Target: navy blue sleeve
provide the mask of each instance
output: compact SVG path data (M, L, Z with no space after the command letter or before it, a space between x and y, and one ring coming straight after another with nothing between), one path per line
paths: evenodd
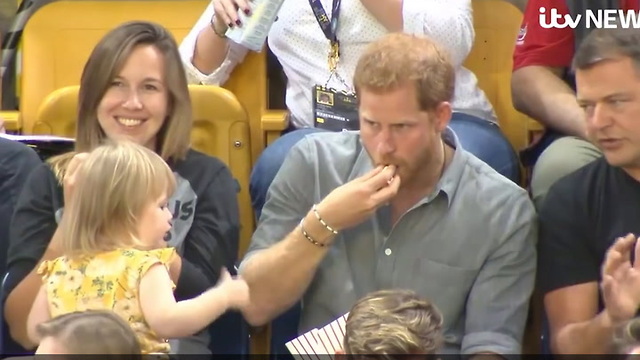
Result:
M3 275L5 271L7 260L6 258L9 241L9 228L18 197L31 171L38 166L42 162L35 151L25 145L18 142L0 138L0 244L0 270Z
M9 274L5 286L5 297L37 265L44 253L57 227L57 222L55 216L55 209L62 207L62 190L49 166L44 163L34 169L28 177L18 198L9 229L10 233L9 237L10 241L7 257L7 270Z

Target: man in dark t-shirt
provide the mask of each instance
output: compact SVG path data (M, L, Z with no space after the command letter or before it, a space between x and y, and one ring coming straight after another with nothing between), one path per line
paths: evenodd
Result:
M588 139L583 113L576 102L573 76L569 70L577 47L594 26L588 22L587 13L609 9L622 11L624 17L630 12L640 10L640 1L633 0L529 0L526 6L520 31L515 45L513 59L513 71L511 85L513 104L516 109L537 121L545 128L544 135L521 154L521 159L525 166L534 166L530 186L532 197L538 211L551 185L559 179L598 158L603 154ZM542 22L551 23L551 8L561 17L569 16L579 20L576 27L543 27ZM557 18L558 23L563 24L565 20Z
M539 279L551 332L551 345L555 353L589 354L610 352L612 334L618 325L635 316L640 304L640 260L635 264L636 239L640 232L640 64L640 31L632 29L602 29L591 32L577 50L573 63L575 70L578 103L583 108L587 126L587 136L602 151L604 156L556 182L551 188L540 208Z

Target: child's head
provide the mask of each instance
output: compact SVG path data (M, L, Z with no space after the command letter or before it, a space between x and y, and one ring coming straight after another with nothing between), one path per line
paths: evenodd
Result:
M151 247L162 242L166 233L171 227L171 214L166 205L167 197L173 193L176 185L174 176L170 168L158 154L142 146L129 142L110 142L91 151L88 156L79 166L76 172L76 180L70 204L66 204L63 225L63 245L66 254L72 256L107 251L123 247Z
M344 353L357 357L371 355L390 357L394 355L406 355L435 354L442 344L443 338L441 329L443 321L441 313L429 300L420 297L412 291L406 290L383 290L371 293L358 301L350 311L346 324L344 343Z
M141 359L141 347L134 332L126 322L113 312L107 311L93 311L77 312L65 314L38 325L36 331L41 342L35 354L71 354L132 355L126 358L118 356L118 359Z

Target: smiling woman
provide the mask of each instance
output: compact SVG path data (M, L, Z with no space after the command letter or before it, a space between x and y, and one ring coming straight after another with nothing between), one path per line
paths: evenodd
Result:
M35 270L40 262L61 256L60 245L63 234L58 227L68 195L69 177L64 177L75 154L89 152L108 140L129 140L152 149L168 163L176 178L176 189L169 199L169 208L173 211L172 228L165 238L168 245L176 248L179 255L171 264L171 276L176 285L175 295L178 300L192 298L216 284L222 268L232 269L237 257L239 237L239 218L235 182L229 170L220 160L190 149L192 114L186 78L175 41L166 29L158 25L145 22L130 22L113 29L95 47L86 64L81 78L75 151L55 158L33 171L18 200L10 230L10 247L8 253L6 292L4 311L12 338L28 349L34 346L27 337L26 320L41 283ZM179 340L178 352L209 354L208 333L204 332L195 338Z
M126 138L154 150L156 146L156 136L162 126L167 115L167 90L164 84L164 59L162 54L154 45L139 45L132 50L121 71L111 83L99 104L97 112L100 125L105 132L116 138Z

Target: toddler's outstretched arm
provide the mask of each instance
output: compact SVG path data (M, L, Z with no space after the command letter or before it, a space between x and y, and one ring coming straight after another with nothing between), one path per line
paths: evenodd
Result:
M226 269L223 269L219 282L215 287L192 299L176 302L172 288L172 284L168 272L161 263L152 266L142 278L139 289L142 312L151 329L159 336L163 338L177 338L193 335L211 323L229 309L238 309L247 305L249 301L249 290L245 281L240 278L232 278Z

